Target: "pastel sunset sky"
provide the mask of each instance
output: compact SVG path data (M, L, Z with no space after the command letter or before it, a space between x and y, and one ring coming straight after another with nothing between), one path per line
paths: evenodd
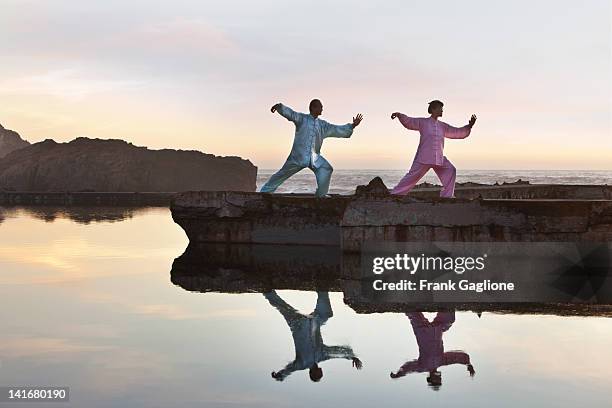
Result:
M293 137L293 125L268 109L278 101L305 112L310 98L320 98L324 105L323 118L332 123L347 123L359 111L366 117L351 139L326 140L322 152L336 168L408 168L418 143L418 133L405 130L388 116L396 110L413 116L426 116L426 102L437 98L445 102L444 121L457 126L466 124L472 112L480 119L467 140L447 140L445 153L459 169L612 169L612 8L610 0L566 1L386 1L382 2L326 1L106 1L100 2L0 0L0 123L33 143L49 138L65 142L79 136L122 139L151 148L195 149L219 155L236 155L248 158L260 168L278 168L287 156Z

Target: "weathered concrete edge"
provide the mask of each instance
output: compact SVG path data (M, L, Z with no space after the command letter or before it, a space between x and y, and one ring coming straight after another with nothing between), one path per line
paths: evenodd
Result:
M99 205L160 206L169 207L173 198L178 193L174 192L46 192L38 192L32 191L24 192L0 191L0 205L64 205L68 206L75 205Z

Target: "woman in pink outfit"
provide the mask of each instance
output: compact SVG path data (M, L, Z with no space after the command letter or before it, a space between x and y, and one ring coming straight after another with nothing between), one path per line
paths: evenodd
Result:
M408 172L393 189L390 193L403 195L408 193L427 172L433 168L443 185L440 195L442 197L454 198L454 193L456 173L456 169L452 164L443 154L444 138L461 139L468 137L476 120L476 115L472 115L468 124L459 129L437 119L443 115L443 103L437 99L429 103L428 112L431 116L427 118L412 118L398 112L392 114L391 119L398 118L401 124L408 129L420 131L420 142L412 166Z

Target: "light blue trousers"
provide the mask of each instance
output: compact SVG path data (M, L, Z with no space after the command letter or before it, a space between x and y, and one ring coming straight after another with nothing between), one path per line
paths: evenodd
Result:
M293 328L298 320L307 318L307 316L301 313L283 300L277 293L275 290L263 294L270 304L278 310L283 316L291 328ZM309 315L318 319L320 325L325 324L329 318L333 316L333 312L332 310L328 292L317 292L317 302L314 311Z
M293 175L305 168L304 166L289 162L285 162L281 169L271 176L269 180L262 186L260 192L265 193L269 193L273 192L285 181ZM317 189L315 195L320 197L326 195L328 191L333 170L332 166L325 160L321 156L318 160L323 160L323 164L317 168L309 167L314 173L317 183Z

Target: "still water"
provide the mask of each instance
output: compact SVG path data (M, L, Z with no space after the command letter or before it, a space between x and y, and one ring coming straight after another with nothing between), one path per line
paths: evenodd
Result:
M462 312L358 314L344 303L342 293L286 290L234 294L193 292L171 283L172 262L184 252L189 241L165 208L79 208L68 210L49 207L0 208L0 386L70 386L70 404L20 403L6 406L141 407L216 407L239 406L270 407L352 406L557 407L609 407L612 400L612 348L612 320L596 317L569 317ZM308 369L317 360L317 370Z

